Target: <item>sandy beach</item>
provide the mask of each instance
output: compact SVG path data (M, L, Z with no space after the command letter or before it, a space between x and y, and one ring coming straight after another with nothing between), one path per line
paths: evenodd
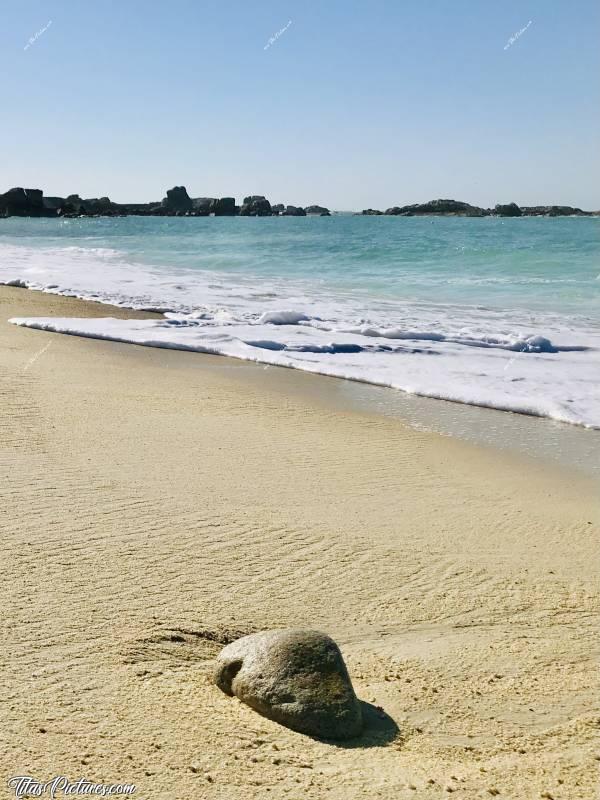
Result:
M136 798L170 800L193 798L438 798L592 799L597 781L598 676L597 665L599 503L595 486L580 476L447 437L411 429L400 421L336 406L336 380L217 357L139 347L17 328L6 321L13 316L135 316L129 311L21 289L0 287L0 432L3 659L0 679L1 785L14 775L84 777L107 783L134 783ZM363 737L343 746L314 740L268 721L212 685L213 661L221 646L246 632L300 625L326 631L340 644L359 698L386 711L373 717Z

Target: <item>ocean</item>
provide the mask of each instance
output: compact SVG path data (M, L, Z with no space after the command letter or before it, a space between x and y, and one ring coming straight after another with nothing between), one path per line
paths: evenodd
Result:
M167 318L154 320L18 318L16 324L85 336L219 354L374 384L416 395L531 415L600 430L600 218L516 218L372 217L341 214L328 217L282 218L221 218L149 217L54 219L9 218L0 220L0 282L134 308L160 310Z

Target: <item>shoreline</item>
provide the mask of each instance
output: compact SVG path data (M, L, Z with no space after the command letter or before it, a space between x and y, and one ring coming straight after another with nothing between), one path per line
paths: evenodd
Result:
M596 485L571 471L527 463L522 457L413 428L397 419L358 408L343 394L344 381L298 371L267 369L240 360L46 333L7 324L13 316L72 315L156 318L153 314L4 286L0 288L0 467L4 477L2 554L9 578L0 590L5 617L6 657L0 680L0 716L12 748L0 753L2 775L66 776L131 783L149 800L193 795L238 800L263 797L364 798L376 790L385 798L445 796L446 787L471 800L498 790L502 796L525 800L548 793L558 800L590 797L594 793L598 677L593 658L599 601L596 545L600 516ZM320 628L339 641L359 698L382 707L400 728L395 738L372 732L346 748L313 740L282 728L222 694L209 679L220 641L245 631L292 626Z
M95 340L182 352L199 356L209 355L244 363L259 370L281 367L285 371L299 372L306 376L313 376L325 396L342 398L338 409L356 410L395 418L419 430L429 431L537 460L542 465L575 470L583 476L600 478L600 461L594 457L600 442L600 428L556 419L533 411L523 411L408 391L357 377L349 377L304 369L300 366L246 359L218 352L206 353L189 346L157 341L149 344L92 333L88 334L58 330L58 335L70 335ZM91 300L82 295L62 295L21 284L0 284L0 290L5 288L40 293L75 301L84 305L64 308L64 313L52 315L58 317L115 317L119 319L164 319L164 312L171 309L136 308ZM290 391L301 391L309 384L301 379ZM88 302L95 313L89 315L86 310ZM337 387L326 392L323 388L330 385ZM310 391L314 398L319 392ZM31 328L42 331L46 328Z

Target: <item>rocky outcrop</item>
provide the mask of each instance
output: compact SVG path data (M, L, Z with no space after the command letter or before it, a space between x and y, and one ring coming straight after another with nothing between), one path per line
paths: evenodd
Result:
M43 204L45 209L55 211L61 207L65 202L65 198L61 197L52 197L54 196L47 197L43 197Z
M414 216L423 215L448 215L461 216L480 217L489 215L489 211L469 204L461 201L457 201L449 199L439 199L420 204L414 204L401 207L397 207L388 208L384 214L389 215Z
M177 212L182 212L191 211L193 207L193 203L184 186L176 186L166 192L166 196L162 201L162 207L168 211Z
M26 199L30 209L37 211L42 211L44 207L43 204L43 194L42 190L36 189L25 189L24 191Z
M525 206L521 207L522 215L531 216L590 216L594 215L594 212L587 212L577 207L552 205L550 206L539 206L529 207Z
M62 206L64 214L64 209L68 209L68 213L85 214L86 212L84 202L81 197L77 194L73 194L66 197L63 207Z
M214 198L201 197L192 199L192 208L191 210L195 216L209 216L213 211L213 205L217 200Z
M4 194L0 194L0 216L61 216L65 217L86 215L97 216L132 215L155 215L160 216L185 215L206 216L210 214L217 216L228 216L237 214L239 210L233 197L215 198L197 198L192 201L183 185L168 190L162 202L121 204L112 202L108 197L82 199L78 194L71 194L65 198L56 196L44 197L42 190L34 189L13 188Z
M78 194L71 194L65 198L55 197L43 198L43 205L47 212L61 216L79 216L83 215L98 216L112 216L121 215L127 212L118 204L114 203L107 197L82 199Z
M195 216L207 216L211 215L218 216L233 216L240 212L235 203L235 198L231 197L217 198L210 198L204 197L202 198L194 198L192 202L193 203L192 214Z
M272 215L271 205L267 199L263 196L253 195L244 198L244 202L240 209L239 216L268 216Z
M54 196L44 197L41 189L12 188L0 196L0 216L76 216L81 215L104 216L124 215L191 216L272 216L300 216L313 215L330 216L329 209L319 205L313 205L303 208L291 205L276 204L272 206L264 196L256 195L245 197L242 207L237 206L233 197L212 198L208 197L190 198L184 186L176 186L168 190L162 202L142 203L115 203L108 197L82 199L78 194L71 194L65 198ZM599 216L600 212L587 212L578 207L553 205L545 206L519 206L515 203L496 205L493 210L450 199L437 199L425 203L391 207L384 212L371 208L361 211L362 215L418 216L422 215L479 217L491 215L506 217L531 216Z
M252 634L239 639L226 646L218 656L214 679L218 687L228 695L234 696L268 718L299 732L321 738L339 740L356 737L363 729L362 707L355 694L340 651L334 641L324 634L310 630L288 629Z
M47 216L47 211L43 202L43 192L38 189L25 189L20 187L16 187L9 190L0 196L0 215L7 216Z
M290 205L287 205L283 216L306 216L306 211L302 207L298 207Z
M117 210L115 204L112 203L108 197L102 197L100 198L96 198L84 199L83 204L87 213L96 214L113 213Z
M114 204L119 213L125 215L137 215L142 216L153 215L164 210L162 207L160 202L156 201L157 202L145 203L136 203Z
M516 203L513 202L506 205L499 204L495 206L494 213L498 216L513 217L517 217L522 216L522 212L520 208Z
M79 206L76 206L69 202L65 200L64 204L56 212L58 216L67 217L77 217L81 215L81 211Z
M224 198L214 199L212 207L212 212L217 216L233 216L237 214L239 210L235 203L235 198L231 197L222 197Z

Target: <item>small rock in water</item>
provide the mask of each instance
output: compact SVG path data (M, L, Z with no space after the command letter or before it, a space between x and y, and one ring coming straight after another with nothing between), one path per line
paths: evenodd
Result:
M263 715L298 732L326 739L348 739L356 736L361 732L363 725L361 705L355 694L340 650L332 639L320 632L297 629L288 629L257 633L243 637L226 646L218 656L214 679L218 687L228 695L236 697Z

